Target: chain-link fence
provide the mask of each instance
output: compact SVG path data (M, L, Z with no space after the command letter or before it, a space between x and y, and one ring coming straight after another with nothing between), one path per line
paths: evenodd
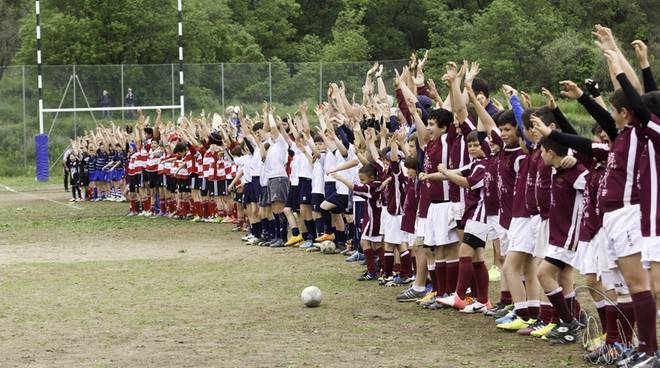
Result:
M328 83L344 81L349 99L355 94L356 101L361 101L362 88L367 70L373 65L369 62L325 63L233 63L184 65L186 113L223 112L228 106L241 105L250 113L259 110L263 101L269 101L276 106L280 115L294 111L299 103L306 100L310 106L325 100ZM43 66L44 108L99 107L102 91L109 91L112 107L127 106L126 96L129 88L134 92L134 106L174 105L178 103L178 64L163 64L157 65L86 65ZM37 67L24 65L0 68L0 175L31 175L34 171L34 137L39 131L38 119ZM113 111L109 118L103 118L101 112L51 113L44 114L44 128L49 137L49 156L54 171L61 167L57 159L68 145L69 139L110 120L116 123L132 122L134 115L127 111ZM384 79L388 89L392 90L393 69L403 67L408 60L381 61L384 66ZM164 111L165 120L175 119L179 111Z

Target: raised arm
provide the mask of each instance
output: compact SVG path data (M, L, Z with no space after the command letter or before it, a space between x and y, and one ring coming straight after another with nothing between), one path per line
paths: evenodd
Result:
M612 73L616 75L616 77L628 100L636 117L643 126L647 125L651 118L651 114L645 106L641 99L641 97L625 74L617 56L613 51L609 50L605 52L606 59L607 57L609 67Z
M653 76L652 72L648 58L648 52L646 44L640 40L636 40L631 43L634 50L638 60L642 72L644 87L644 92L649 92L657 90L657 86Z
M542 93L545 97L547 102L547 106L551 109L554 116L559 129L564 132L570 134L578 134L577 132L564 115L561 111L557 104L555 99L551 92L547 89L543 87L542 89Z
M614 52L622 69L638 93L642 93L643 91L641 84L635 72L623 54L618 46L610 28L604 27L598 24L596 24L595 31L591 33L597 37L596 45L604 52L609 50ZM610 74L616 90L618 86L618 82L615 75Z

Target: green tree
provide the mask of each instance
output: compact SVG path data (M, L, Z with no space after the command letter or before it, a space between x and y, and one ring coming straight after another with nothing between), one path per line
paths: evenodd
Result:
M359 7L354 8L346 8L341 11L332 30L332 41L325 45L323 52L323 61L357 61L368 60L370 56L370 46L365 36L365 26L362 25L362 20L364 16L364 9Z

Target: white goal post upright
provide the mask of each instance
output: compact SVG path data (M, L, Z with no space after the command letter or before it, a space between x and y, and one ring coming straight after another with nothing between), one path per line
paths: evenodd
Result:
M122 107L91 107L86 100L88 107L84 108L63 108L60 102L60 106L56 108L50 108L44 107L43 98L43 87L42 66L43 56L41 48L41 15L40 0L35 0L36 28L37 70L38 104L39 128L39 134L35 136L35 143L36 175L37 180L44 181L48 180L49 163L48 162L48 134L44 134L44 113L90 112L105 111L153 110L180 109L180 117L185 115L183 56L183 23L182 4L183 0L177 0L177 10L178 14L177 35L178 56L179 68L179 104L152 106L145 106L123 107L123 95L121 96L122 100ZM75 83L81 84L74 71L72 76L75 90ZM64 95L61 101L64 101ZM82 91L82 85L80 87Z

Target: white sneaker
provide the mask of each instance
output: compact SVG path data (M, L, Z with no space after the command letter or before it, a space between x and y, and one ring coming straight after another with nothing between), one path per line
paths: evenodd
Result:
M254 238L254 235L252 234L247 234L240 239L245 242L246 242Z
M69 198L69 202L76 202L76 199L75 198L71 198L70 200Z
M478 313L482 313L486 309L486 305L477 301L472 302L474 303L468 305L459 312L463 313L472 314Z
M257 244L260 240L259 238L253 237L253 238L247 241L246 242L247 245L252 245Z

